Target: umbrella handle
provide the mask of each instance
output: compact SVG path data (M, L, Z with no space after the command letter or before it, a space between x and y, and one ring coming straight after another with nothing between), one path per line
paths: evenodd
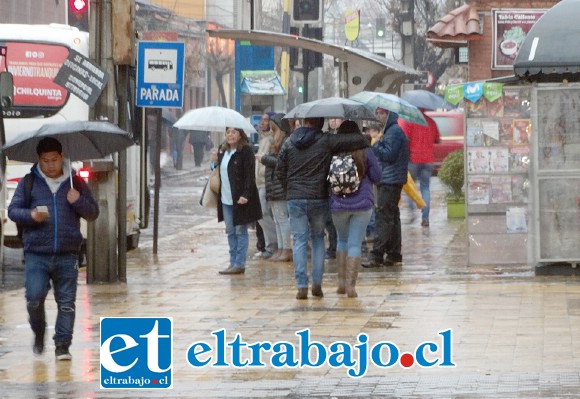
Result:
M72 171L72 167L70 158L68 158L69 170L70 187L73 188L73 184Z

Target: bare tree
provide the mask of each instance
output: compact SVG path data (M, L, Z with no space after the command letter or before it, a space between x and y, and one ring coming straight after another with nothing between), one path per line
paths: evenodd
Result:
M413 67L419 70L428 70L433 74L436 80L444 73L446 69L454 63L453 51L449 49L444 49L434 46L428 42L426 36L427 30L435 24L438 19L442 17L454 8L458 6L456 0L413 0L414 6L414 15L411 16L414 26L414 56L415 64ZM406 16L402 7L401 0L365 0L365 7L367 7L372 15L385 15L387 27L395 33L399 35L403 35L403 23Z
M207 63L215 75L215 79L219 92L222 106L228 108L227 99L224 87L223 78L231 73L235 68L233 56L233 42L229 40L217 38L208 38L208 48L206 54Z

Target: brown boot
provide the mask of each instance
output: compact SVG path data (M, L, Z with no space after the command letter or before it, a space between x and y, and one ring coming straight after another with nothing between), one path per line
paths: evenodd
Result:
M278 261L282 253L282 249L279 249L267 260L272 261Z
M282 249L280 256L274 261L281 262L290 262L293 260L292 249Z
M346 293L349 298L353 298L358 296L355 287L358 274L361 263L361 257L347 257L346 260L346 278L345 276Z
M298 288L298 293L297 291L296 299L300 300L307 299L308 295L308 289L307 287L305 288Z
M337 294L346 294L345 287L346 261L347 255L346 251L337 251L336 254L337 271L338 283L338 287L336 291Z

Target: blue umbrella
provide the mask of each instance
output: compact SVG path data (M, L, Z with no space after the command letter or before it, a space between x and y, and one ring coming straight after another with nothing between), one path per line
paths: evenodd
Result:
M421 108L428 110L447 109L445 110L455 109L456 107L445 100L444 97L429 91L420 89L418 90L408 90L402 94L401 98L405 100L416 107Z
M415 106L395 95L387 93L374 92L366 91L362 91L350 97L350 99L363 103L373 111L377 108L382 108L397 113L399 117L410 122L427 126L428 124L421 111Z

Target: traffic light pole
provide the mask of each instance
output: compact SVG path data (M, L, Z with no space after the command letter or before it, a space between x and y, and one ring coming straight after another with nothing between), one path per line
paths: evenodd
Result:
M291 69L296 72L301 72L303 75L303 102L308 102L309 86L309 74L314 68L314 66L310 64L310 57L307 50L302 49L302 68L298 68L292 67ZM307 32L309 27L308 24L304 24L303 32Z

